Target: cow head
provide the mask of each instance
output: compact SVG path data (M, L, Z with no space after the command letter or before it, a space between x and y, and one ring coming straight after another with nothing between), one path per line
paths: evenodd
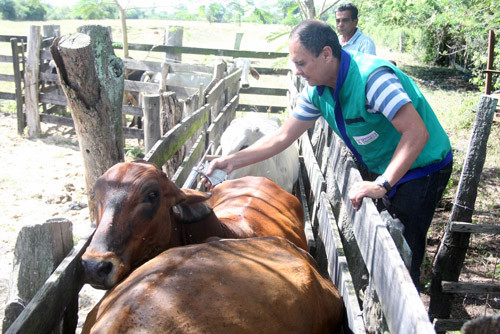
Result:
M173 212L173 207L181 203L207 200L210 196L200 192L186 192L179 188L158 168L153 164L142 161L126 163L119 163L112 167L97 180L94 187L97 215L97 225L95 233L90 244L82 257L82 262L85 272L85 282L97 288L107 289L115 285L120 281L133 269L166 249L179 244L178 236L176 232L177 226Z
M253 78L257 80L260 78L260 75L256 69L252 67L251 62L251 60L246 58L235 58L232 65L231 69L236 69L241 68L242 70L241 79L240 84L241 88L246 89L250 87L249 80L249 73Z

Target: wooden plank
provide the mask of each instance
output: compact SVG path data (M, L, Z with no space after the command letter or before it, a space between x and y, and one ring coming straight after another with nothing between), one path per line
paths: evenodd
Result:
M354 333L365 333L365 328L363 314L359 305L354 286L342 245L342 242L335 218L328 197L323 191L319 199L320 203L318 214L319 225L318 236L323 242L328 260L328 271L331 279L337 287L343 299L346 310L349 328Z
M123 127L122 129L124 137L129 138L140 139L144 139L144 131L141 129L132 128L128 127Z
M27 36L11 35L0 35L0 42L11 42L9 41L13 38L15 38L19 41L22 41L26 43L27 39Z
M177 152L182 146L204 123L208 121L210 108L210 105L206 104L201 108L196 111L190 116L182 121L164 135L153 147L146 155L144 159L153 163L160 167Z
M14 75L4 74L0 74L0 81L15 82L15 78Z
M214 147L218 147L220 144L220 137L224 131L235 117L235 111L238 105L239 97L237 94L223 109L211 123L207 130L207 137L208 142L213 141L214 143Z
M496 224L477 224L465 222L451 222L451 227L450 225L451 232L477 233L490 234L500 234L500 225Z
M49 103L57 105L67 106L68 105L66 97L64 94L60 94L56 91L52 92L44 92L39 94L39 101L43 103Z
M170 72L176 73L177 72L187 72L185 73L195 72L206 73L211 75L213 72L213 67L211 66L196 64L188 64L182 63L166 62L170 68ZM147 61L141 60L127 59L123 59L124 64L127 69L139 70L144 71L161 72L161 62Z
M45 123L60 125L72 127L74 127L74 122L72 118L70 117L57 116L41 113L40 116L40 120Z
M232 57L236 58L240 57L249 58L257 58L270 59L286 57L290 54L287 52L276 52L254 51L236 50L203 48L195 47L175 46L159 45L137 44L128 44L129 50L160 52L187 54L210 55L225 57ZM122 49L121 43L113 43L113 48L118 49Z
M317 245L315 240L311 218L308 204L304 182L304 178L307 175L303 175L302 168L304 162L302 158L299 158L301 166L299 169L298 185L297 186L298 189L295 194L299 199L301 203L304 213L304 230L307 240L309 251L313 256L316 252Z
M334 175L342 196L343 206L350 216L354 234L365 263L378 296L389 327L392 333L432 333L433 329L424 306L414 286L409 274L385 225L371 200L364 200L360 209L355 212L348 197L348 188L355 183L362 180L359 172L344 159L329 162L336 164ZM331 145L343 145L338 137L334 136Z
M224 78L224 86L225 88L230 87L240 80L242 73L243 69L241 68L238 69Z
M6 332L7 334L22 333L50 333L62 317L66 308L73 302L83 285L82 279L83 275L81 265L81 258L90 242L91 238L90 236L79 241L66 258L65 258L23 311Z
M259 105L239 104L238 106L238 110L241 111L248 111L266 113L280 113L286 110L288 106L275 106Z
M154 94L158 94L159 92L159 84L157 83L145 82L129 80L124 80L124 89L130 91L142 92Z
M287 96L288 89L284 88L277 88L257 87L248 87L250 88L240 90L240 94L245 94L262 95L283 96Z
M15 93L12 93L0 92L0 99L5 100L16 100L16 96Z
M142 108L130 105L128 105L124 104L122 107L122 113L128 115L138 116L141 117L143 116L143 112Z
M12 63L13 58L12 56L4 55L0 55L0 62Z
M254 67L259 73L261 75L274 75L272 76L281 75L286 76L291 70L289 69L283 68L279 68L259 67Z
M434 322L434 328L436 332L453 331L459 331L465 322L469 321L465 319L435 319Z
M211 82L212 77L198 75L194 73L179 74L169 73L167 77L167 86L178 86L199 89L199 85L202 84L205 86Z
M57 74L50 73L50 70L47 70L39 73L39 78L45 81L50 81L54 82L58 84L60 83L59 78Z
M205 151L206 143L206 136L203 134L201 134L191 149L186 157L181 164L172 178L172 180L178 187L182 187L184 183L188 177L193 168L193 167L197 166Z
M489 294L492 296L500 296L500 284L491 283L475 282L460 282L446 281L442 281L442 293L467 294Z
M206 99L208 104L213 105L214 105L223 93L224 91L224 81L222 80L215 85L215 87L207 94Z

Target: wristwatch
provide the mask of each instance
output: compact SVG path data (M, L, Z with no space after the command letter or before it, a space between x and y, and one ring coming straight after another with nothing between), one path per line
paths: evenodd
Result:
M385 188L387 193L389 193L392 189L392 187L389 183L387 179L384 175L379 175L375 180L374 182L378 185L383 187Z

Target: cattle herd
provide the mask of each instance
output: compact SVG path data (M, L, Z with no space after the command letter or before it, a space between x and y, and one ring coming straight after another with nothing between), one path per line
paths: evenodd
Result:
M265 176L245 176L227 180L206 192L179 188L156 166L143 160L115 165L99 178L94 187L97 212L97 228L90 244L82 258L86 282L97 288L110 289L87 317L82 333L334 333L340 331L344 309L342 298L333 283L319 273L314 259L309 255L304 230L302 208L298 198ZM291 175L288 182L296 181L295 167L285 170Z

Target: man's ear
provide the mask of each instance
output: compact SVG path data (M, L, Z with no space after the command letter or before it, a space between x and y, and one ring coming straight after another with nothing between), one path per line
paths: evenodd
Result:
M324 46L322 51L320 55L324 60L329 61L333 58L333 52L330 46Z

